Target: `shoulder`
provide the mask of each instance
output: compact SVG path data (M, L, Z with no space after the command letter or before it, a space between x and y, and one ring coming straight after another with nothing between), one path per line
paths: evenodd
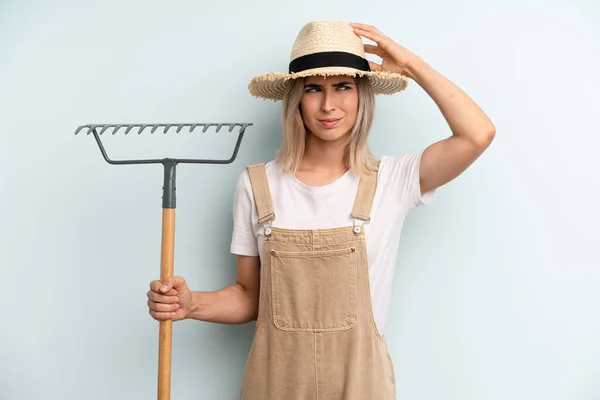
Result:
M266 172L267 176L269 180L274 179L278 179L286 176L285 172L280 168L280 165L277 160L269 160L271 161L259 162L255 163L246 165L246 166L240 175L240 179L247 180L249 182L250 178L248 170L254 168L264 168Z
M422 152L418 152L416 153L405 153L393 156L385 155L381 157L378 176L385 178L392 176L398 178L410 174L419 165Z
M394 156L382 156L380 165L378 179L383 185L387 191L391 191L400 202L406 204L410 207L417 205L428 204L431 202L435 189L425 193L421 193L420 182L420 163L424 149L423 151L408 153Z
M280 178L282 174L280 170L279 166L276 160L270 160L272 161L260 162L246 165L244 169L239 173L237 185L239 191L240 190L251 191L251 181L250 176L249 169L254 168L260 168L264 167L267 175L267 179L270 181L274 179Z

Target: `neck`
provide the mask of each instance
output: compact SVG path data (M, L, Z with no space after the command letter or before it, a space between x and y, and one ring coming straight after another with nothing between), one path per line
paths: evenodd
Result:
M334 141L324 141L308 131L307 148L300 164L300 169L327 170L334 172L346 172L348 168L345 166L344 158L346 143L346 137L344 136Z

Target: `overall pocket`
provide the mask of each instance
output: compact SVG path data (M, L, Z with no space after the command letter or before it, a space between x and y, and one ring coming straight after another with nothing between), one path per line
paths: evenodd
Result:
M272 312L275 326L281 330L298 331L332 331L350 329L356 324L358 315L357 298L357 256L354 246L342 249L306 252L271 251L271 266Z

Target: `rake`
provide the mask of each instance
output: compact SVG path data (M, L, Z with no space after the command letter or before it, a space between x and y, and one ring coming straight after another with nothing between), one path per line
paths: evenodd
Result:
M183 163L198 164L229 164L235 160L245 131L253 123L174 123L162 124L91 124L79 126L75 132L75 136L82 130L87 129L86 135L93 134L104 159L110 164L116 165L139 164L154 164L161 163L164 167L164 173L162 201L162 225L161 248L160 277L161 281L173 276L174 268L174 235L175 231L176 183L176 166ZM138 135L148 128L152 134L162 126L164 135L173 127L177 127L175 132L180 132L184 127L188 127L191 134L197 126L202 126L202 133L206 132L211 126L216 126L216 133L224 127L229 127L229 133L239 126L238 136L232 156L227 159L179 159L175 158L124 160L113 160L109 158L99 136L112 128L112 134L115 134L124 127L126 136L132 129L137 128ZM170 400L171 375L172 337L172 320L161 320L159 325L158 384L158 400Z

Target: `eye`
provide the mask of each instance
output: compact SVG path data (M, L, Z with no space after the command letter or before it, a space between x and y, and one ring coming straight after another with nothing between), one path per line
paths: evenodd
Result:
M312 87L305 89L305 93L311 93L320 92L321 90L320 88ZM336 87L336 89L344 91L351 90L352 90L352 87L347 85L344 85Z

